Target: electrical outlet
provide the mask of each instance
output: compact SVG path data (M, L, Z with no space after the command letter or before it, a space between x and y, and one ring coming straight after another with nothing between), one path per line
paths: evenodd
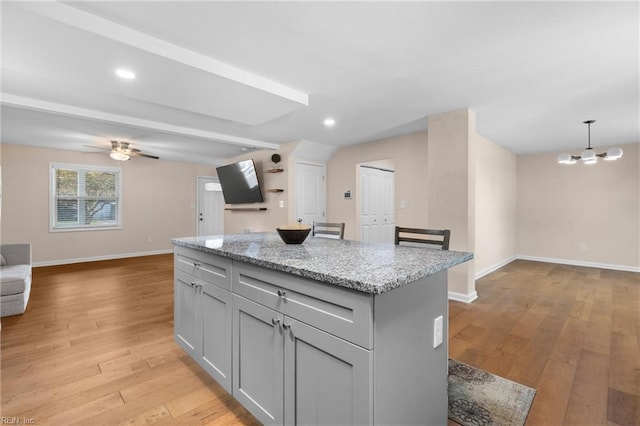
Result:
M434 319L433 334L433 347L436 348L442 344L443 342L443 316L440 316Z

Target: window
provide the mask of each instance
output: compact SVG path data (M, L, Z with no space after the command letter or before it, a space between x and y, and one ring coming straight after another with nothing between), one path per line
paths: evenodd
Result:
M121 168L60 164L51 164L50 214L50 231L101 229L110 229L122 227L121 214L122 209L121 196Z

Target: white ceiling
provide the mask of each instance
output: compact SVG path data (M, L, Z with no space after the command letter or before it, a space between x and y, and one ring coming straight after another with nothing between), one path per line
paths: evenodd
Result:
M340 146L426 129L426 116L467 107L477 112L477 132L517 154L583 149L588 135L583 121L593 118L592 143L595 147L640 142L640 4L636 2L171 2L2 2L2 142L87 151L82 145L107 145L110 139L130 141L137 148L165 159L218 164L250 147L276 149L280 144L300 140ZM136 71L137 79L124 82L113 74L116 67L126 67ZM338 124L326 129L321 122L331 115Z

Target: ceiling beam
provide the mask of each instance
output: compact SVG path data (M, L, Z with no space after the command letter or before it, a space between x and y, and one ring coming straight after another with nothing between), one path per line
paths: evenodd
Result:
M309 106L309 95L305 93L206 56L125 26L78 9L71 6L54 1L47 1L43 2L18 2L14 4L26 10L71 26L151 53L204 71L217 76L269 93L306 106Z
M115 114L36 99L2 93L0 104L20 108L46 112L61 115L87 119L156 131L164 133L190 137L242 146L269 149L279 149L281 145L263 141L191 128Z

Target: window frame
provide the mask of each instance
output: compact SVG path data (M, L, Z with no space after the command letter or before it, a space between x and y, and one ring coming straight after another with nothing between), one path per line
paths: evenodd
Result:
M118 230L123 228L123 212L122 169L119 167L114 167L79 164L57 163L49 163L49 232L55 233L60 232L94 231L111 230ZM116 174L116 219L116 223L112 225L86 225L66 226L62 227L57 225L57 213L56 204L57 198L56 191L57 187L56 172L59 169L71 170L78 173L85 172L106 172ZM82 196L78 195L78 202Z

